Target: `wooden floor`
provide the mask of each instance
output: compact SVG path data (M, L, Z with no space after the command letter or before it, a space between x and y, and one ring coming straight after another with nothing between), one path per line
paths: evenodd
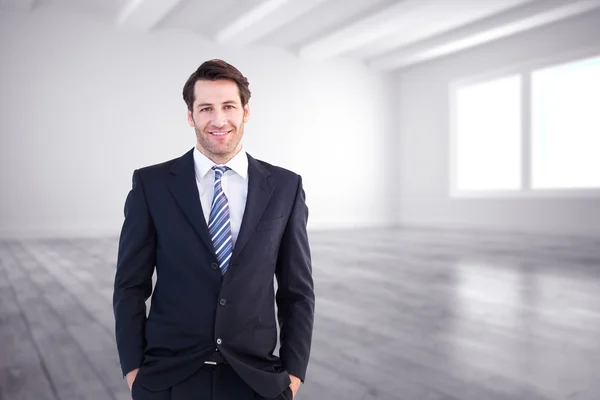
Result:
M552 237L411 230L369 230L311 234L317 305L312 357L306 381L296 399L338 400L539 400L543 399L600 400L600 240ZM129 391L121 377L115 345L111 301L117 238L100 239L17 241L0 243L0 400L21 400L130 399Z

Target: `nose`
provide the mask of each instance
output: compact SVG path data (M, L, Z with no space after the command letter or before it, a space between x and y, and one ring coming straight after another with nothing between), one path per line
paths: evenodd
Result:
M225 113L218 111L217 110L213 116L211 123L217 128L221 128L227 124L227 119Z

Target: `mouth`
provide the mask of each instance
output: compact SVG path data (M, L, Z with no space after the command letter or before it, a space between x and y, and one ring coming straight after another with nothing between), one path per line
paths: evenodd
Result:
M227 131L209 131L210 134L214 136L224 136L231 132L233 130L229 130Z

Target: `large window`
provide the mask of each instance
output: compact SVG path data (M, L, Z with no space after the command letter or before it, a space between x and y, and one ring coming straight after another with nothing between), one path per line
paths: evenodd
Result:
M600 56L569 63L536 69L523 70L517 73L479 82L458 85L453 92L453 130L452 151L453 191L459 193L541 193L590 189L600 189Z
M458 129L456 139L456 150L457 186L458 190L513 190L521 188L521 115L520 92L521 79L518 75L508 77L460 88L457 93L457 112L456 117Z
M600 187L600 57L596 58L535 71L531 75L532 111L532 188L583 188Z

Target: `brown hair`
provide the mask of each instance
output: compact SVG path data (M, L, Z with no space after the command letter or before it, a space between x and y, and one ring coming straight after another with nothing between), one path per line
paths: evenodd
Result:
M192 111L195 98L194 93L194 87L196 82L200 80L216 81L217 80L230 80L235 82L239 90L242 106L246 105L251 97L251 93L249 89L249 83L246 77L244 77L238 69L223 60L218 59L214 59L205 62L189 77L183 88L183 98L189 110Z

